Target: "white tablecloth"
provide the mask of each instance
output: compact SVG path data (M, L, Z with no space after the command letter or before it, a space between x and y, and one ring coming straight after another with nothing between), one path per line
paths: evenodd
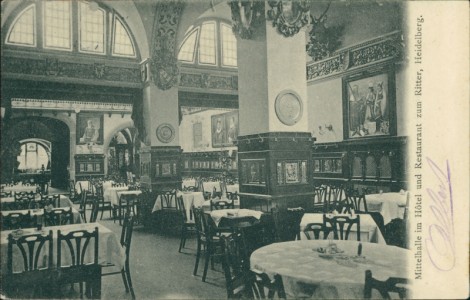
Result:
M205 201L202 192L184 192L178 191L177 193L177 197L182 196L185 207L187 219L192 221L191 207L193 206L198 207L202 207ZM161 201L158 196L151 212L155 212L158 211L162 209L161 205ZM174 202L172 205L175 206Z
M334 241L338 248L344 251L343 258L322 258L316 249L328 246L329 240L303 240L290 242L276 243L263 247L253 252L250 259L251 269L266 273L271 279L275 273L281 275L285 289L288 298L343 299L363 299L363 293L366 270L371 270L374 277L380 280L385 280L390 277L408 278L409 268L406 261L411 261L412 251L396 247L372 243L362 243L362 259L356 257L359 242L353 241ZM377 295L373 293L373 300Z
M29 212L31 212L31 216L37 216L38 218L38 223L43 223L43 221L44 209L28 209L24 210L10 210L2 211L0 212L3 217L9 215L13 213L18 213L26 215ZM68 209L72 209L73 219L73 223L76 224L84 223L80 214L76 209L72 207Z
M399 218L403 219L404 209L406 202L408 193L406 192L404 193L394 193L372 194L366 195L366 200L368 207L368 211L379 211L384 219L384 224L388 224L392 219Z
M210 215L216 225L218 226L222 218L231 216L236 217L246 217L250 216L255 218L259 220L261 218L262 212L248 209L223 209L219 210L214 210L210 212Z
M73 203L68 196L64 195L60 195L58 208L59 207L73 207ZM14 197L4 197L0 198L0 203L12 203L15 201ZM39 194L37 194L34 200L38 202L41 198Z
M221 183L217 181L210 181L208 182L204 182L202 183L203 185L204 192L213 192L213 191L215 187L216 191L221 191Z
M93 187L90 183L89 181L77 181L75 185L75 189L77 193L77 194L81 194L81 191L82 189L88 191L94 192ZM80 187L81 184L81 189Z
M118 202L122 195L134 195L138 196L138 195L142 194L142 191L138 190L130 191L125 190L127 191L117 191L117 196ZM119 202L116 203L112 202L111 201L112 205L119 205Z
M80 224L46 227L43 228L47 235L51 229L54 237L53 244L54 250L53 261L54 265L56 264L57 254L57 231L60 230L64 234L70 231L77 230L84 230L93 231L95 227L98 227L99 233L99 258L98 260L100 264L113 263L122 269L125 259L125 251L120 244L117 236L109 229L98 223L85 223ZM7 258L8 236L12 231L2 231L1 237L0 239L1 271L4 275L6 271ZM23 261L17 247L13 247L13 260L14 264L13 267L14 271L19 271L23 270ZM63 245L62 248L62 265L69 265L71 260L68 247ZM88 246L87 256L86 254L85 262L91 262L94 249L94 244L92 241ZM39 258L39 262L47 261L48 247L47 242L40 254L43 258ZM23 234L29 234L37 232L36 229L23 229Z
M104 201L108 201L112 203L112 205L118 205L119 203L118 191L128 191L128 187L126 186L123 187L110 187L106 189L107 190L103 192Z
M361 231L360 236L362 242L368 242L375 243L386 244L385 240L382 234L377 225L371 216L367 214L360 214L360 229ZM307 224L312 223L323 223L323 214L319 213L306 213L303 217L300 224L301 235L301 239L308 239L303 232ZM348 239L351 240L357 240L357 234L356 225L353 225L350 233ZM330 233L330 237L332 237L334 233ZM323 235L319 237L323 240ZM312 234L309 235L312 236Z
M230 192L235 193L235 192L239 193L239 184L235 184L233 185L229 185L225 186L227 187L227 192Z
M1 188L1 191L8 192L28 192L32 192L30 191L36 192L37 188L37 186L33 185L34 186L18 184L20 185L10 186L6 186Z

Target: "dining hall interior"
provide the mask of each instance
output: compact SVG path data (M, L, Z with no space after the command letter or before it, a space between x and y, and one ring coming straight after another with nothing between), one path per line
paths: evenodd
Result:
M203 299L244 298L311 298L316 299L409 298L412 281L408 273L409 249L407 227L409 201L405 87L407 64L406 3L395 1L251 1L247 0L173 1L148 0L116 1L4 0L1 4L2 49L1 54L1 295L8 298Z

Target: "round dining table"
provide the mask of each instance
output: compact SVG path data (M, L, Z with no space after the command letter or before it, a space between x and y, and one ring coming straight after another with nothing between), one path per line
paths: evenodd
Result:
M362 255L358 255L359 242L355 241L327 240L301 240L297 241L276 243L257 249L250 257L250 265L252 270L265 273L271 278L276 274L281 275L286 293L287 298L341 299L362 299L364 287L366 270L371 270L374 278L381 280L385 280L391 277L407 278L408 270L407 263L412 256L412 251L394 246L371 243L361 243ZM327 247L332 247L333 243L341 253L335 254L320 253Z

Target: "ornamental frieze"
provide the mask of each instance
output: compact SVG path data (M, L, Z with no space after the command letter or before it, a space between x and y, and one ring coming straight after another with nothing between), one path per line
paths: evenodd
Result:
M204 73L199 74L187 73L181 73L180 76L179 86L189 88L215 89L222 90L238 90L238 77L230 75L215 75Z
M36 59L12 57L8 57L8 59L2 59L2 73L8 73L28 75L38 75L48 77L84 79L95 80L114 81L132 83L141 83L141 77L139 68L127 68L115 66L108 66L105 64L100 63L90 64L71 62L69 61L65 62L55 58L40 59Z
M367 65L392 60L400 60L404 52L404 46L400 32L393 32L393 33L374 39L352 47L342 49L327 59L311 63L307 67L307 81L311 81L337 75L348 70L358 68Z

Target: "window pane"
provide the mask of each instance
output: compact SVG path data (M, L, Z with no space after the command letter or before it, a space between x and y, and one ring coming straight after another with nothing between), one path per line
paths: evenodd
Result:
M131 41L131 39L127 31L121 22L118 18L115 18L114 39L113 54L128 56L130 56L134 57L135 53L133 45Z
M25 45L29 45L33 46L36 44L35 27L35 7L36 6L32 5L25 9L17 19L13 25L9 35L7 43Z
M46 1L44 4L44 35L45 47L49 48L64 49L71 49L71 40L70 11L71 1Z
M194 62L194 57L196 40L197 40L198 31L197 29L191 33L184 41L180 49L178 57L179 60L189 62Z
M221 24L221 28L222 50L222 65L226 66L230 66L237 67L237 42L231 27L225 24Z
M104 53L104 29L104 12L96 6L92 6L87 3L80 2L80 50L82 51L100 53Z
M215 23L211 22L212 23L203 23L201 27L201 31L199 45L199 62L203 64L211 64L216 65L216 52L215 27Z

